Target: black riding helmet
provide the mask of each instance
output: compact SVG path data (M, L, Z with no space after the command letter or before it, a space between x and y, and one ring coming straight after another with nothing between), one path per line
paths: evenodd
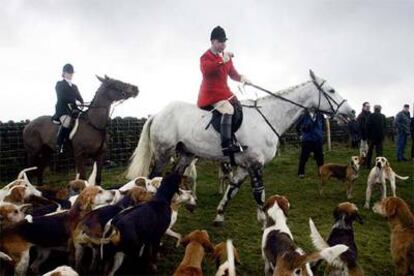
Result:
M68 63L67 65L66 63L63 67L63 70L61 70L65 73L70 73L70 74L74 73L74 69L73 65L72 65Z
M220 42L225 42L227 39L225 31L222 27L218 26L217 26L212 30L210 38L211 41L216 39L217 40Z

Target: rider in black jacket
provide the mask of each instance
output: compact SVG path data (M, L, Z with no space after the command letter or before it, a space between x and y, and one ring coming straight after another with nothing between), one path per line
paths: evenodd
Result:
M74 71L72 64L67 64L63 66L62 80L57 82L55 88L57 96L56 111L55 115L53 117L53 121L58 121L61 125L58 135L57 142L57 149L60 154L63 150L63 146L65 142L69 137L70 130L71 120L73 113L79 111L76 101L80 102L82 104L84 103L82 98L76 85L72 83L72 79Z

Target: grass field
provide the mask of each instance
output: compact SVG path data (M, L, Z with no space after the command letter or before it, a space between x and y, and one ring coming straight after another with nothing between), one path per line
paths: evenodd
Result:
M225 226L221 228L213 227L212 222L215 215L215 209L221 197L217 192L217 166L214 162L203 161L198 164L198 206L193 215L183 208L179 212L178 222L175 227L176 231L184 234L196 229L207 229L214 244L232 238L241 255L241 266L239 270L242 275L263 275L263 264L260 247L262 231L260 226L256 220L255 204L251 194L250 183L246 181L235 199L230 203L226 213ZM308 218L312 217L323 236L328 234L333 222L332 213L337 204L346 200L344 184L335 180L330 181L325 190L324 196L320 197L318 191L318 180L314 160L309 160L305 179L298 179L296 175L299 149L292 147L285 147L275 159L265 167L264 176L267 197L273 194L287 195L291 204L288 220L288 224L298 245L302 247L306 252L313 250L309 236ZM355 230L356 240L359 251L359 262L367 275L393 275L393 266L389 249L389 229L385 220L371 211L363 209L368 170L362 169L354 186L353 201L360 208L360 212L366 222L362 226L355 222ZM404 181L397 181L397 194L408 202L412 209L414 204L414 163L410 161L401 163L395 161L395 147L389 142L385 147L385 155L389 160L394 170L401 175L409 175L411 179ZM166 237L161 253L161 258L158 264L160 275L171 275L183 256L184 248L174 248L175 240ZM346 163L351 155L355 155L355 150L338 145L333 145L334 150L325 153L325 162L333 162ZM104 171L104 186L123 182L123 168ZM205 275L212 275L215 270L212 259L205 259L204 264ZM379 200L379 190L374 190L372 202ZM62 179L62 176L48 175L49 180Z

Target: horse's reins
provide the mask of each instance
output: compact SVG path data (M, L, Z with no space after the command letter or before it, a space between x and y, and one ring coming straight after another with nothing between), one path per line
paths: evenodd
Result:
M338 104L333 98L324 91L322 87L325 82L324 80L320 85L314 80L312 80L313 84L315 85L319 92L318 106L317 111L328 115L332 117L336 114L341 106L347 101L344 98L341 103ZM264 88L254 84L249 84L249 85L270 95L276 98L297 106L305 110L309 109L305 106L293 101L282 96L274 93ZM253 105L242 105L248 108L253 108L257 111L272 130L279 139L281 136L262 112L260 109L261 107L257 105L257 100L255 100ZM332 111L333 112L328 112L320 110L321 99L321 95L323 95L327 101ZM333 103L337 106L335 110Z
M86 102L90 104L82 104L77 106L79 106L88 108L89 109L85 111L81 110L80 109L80 113L87 114L87 113L90 109L109 108L105 106L91 106L92 102ZM111 118L114 111L117 106L121 104L126 100L124 99L121 100L116 102L112 105L110 106L111 110L108 117ZM102 128L95 126L87 117L87 123L95 129L99 131L104 132L106 131L106 124L104 128Z

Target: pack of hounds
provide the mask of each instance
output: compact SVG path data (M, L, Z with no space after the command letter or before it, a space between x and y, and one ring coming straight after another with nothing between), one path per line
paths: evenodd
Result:
M176 246L185 246L185 253L172 275L203 275L202 264L207 255L215 259L216 275L244 275L238 266L241 262L239 253L231 240L213 244L206 230L195 230L183 236L173 230L181 206L192 212L196 205L196 158L183 173L173 171L161 177L151 179L139 177L125 184L104 189L93 182L97 171L95 166L88 180L74 179L67 186L58 188L31 185L26 173L37 168L22 169L16 180L0 189L0 274L5 275L39 275L45 272L40 267L57 252L64 255L66 264L42 275L119 275L126 260L139 261L145 269L144 274L157 274L157 261L160 257L161 238L166 235L176 239ZM288 197L281 195L272 195L266 200L263 210L266 215L261 244L265 275L313 275L322 262L327 262L324 275L365 275L358 261L358 252L353 225L354 221L362 224L363 220L355 204L348 202L339 203L333 211L333 225L327 239L323 238L312 219L309 217L310 238L315 248L314 252L306 253L295 242L287 221L290 207ZM385 157L377 157L367 179L365 208L370 208L372 188L379 187L381 191L381 199L371 209L389 221L391 233L391 250L396 275L414 275L414 215L405 201L396 196L396 179L408 179L394 172ZM329 179L336 178L344 181L348 200L352 198L352 188L362 161L360 157L354 155L347 165L328 163L319 168L321 195ZM222 164L219 175L219 190L223 191L226 180L231 177L231 168ZM387 180L390 184L392 196L387 197Z

